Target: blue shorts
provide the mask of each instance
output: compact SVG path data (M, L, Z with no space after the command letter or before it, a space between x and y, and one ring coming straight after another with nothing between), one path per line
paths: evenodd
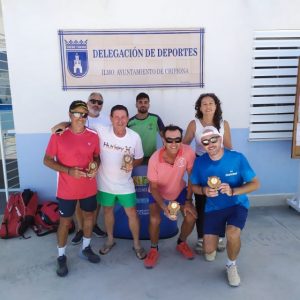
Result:
M232 225L241 229L242 230L245 225L248 213L248 210L244 206L238 205L219 210L209 212L205 213L204 222L204 234L209 234L216 235L224 237L225 235L226 225Z
M184 205L186 200L187 190L185 187L181 192L177 198L178 199L173 199L176 200L180 205ZM147 193L149 194L149 204L156 203L156 201L153 197L151 193ZM164 200L164 201L168 202L171 200L165 199Z
M92 196L87 198L76 200L65 200L57 197L58 202L59 206L59 215L62 217L72 217L75 211L76 207L77 201L79 201L80 208L84 211L89 212L95 211L97 207L96 194Z

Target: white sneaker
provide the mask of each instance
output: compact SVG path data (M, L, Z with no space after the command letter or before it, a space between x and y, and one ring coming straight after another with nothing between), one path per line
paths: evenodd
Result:
M203 239L201 238L199 238L196 244L195 248L195 252L198 254L202 254L203 252Z
M210 253L205 253L204 255L206 260L210 262L214 261L216 257L216 251L214 251Z
M223 252L226 248L226 244L224 239L223 238L219 238L217 249L218 252Z
M240 284L240 277L238 273L237 266L234 264L231 265L226 267L227 276L229 285L233 287L238 287Z

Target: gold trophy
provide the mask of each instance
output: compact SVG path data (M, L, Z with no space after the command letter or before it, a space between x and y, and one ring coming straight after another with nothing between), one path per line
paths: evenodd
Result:
M90 162L88 167L86 175L88 176L86 177L92 177L92 174L96 172L94 171L96 171L98 166L97 163L98 162L93 161L91 162Z
M177 214L180 209L180 204L176 201L170 201L168 205L169 215L170 213L170 218L173 220L177 220Z
M128 152L126 153L125 153L123 157L122 162L121 170L123 170L127 172L131 171L133 167L133 156Z
M218 190L221 184L221 181L219 177L215 176L211 176L210 178L209 176L207 183L209 187L213 189Z

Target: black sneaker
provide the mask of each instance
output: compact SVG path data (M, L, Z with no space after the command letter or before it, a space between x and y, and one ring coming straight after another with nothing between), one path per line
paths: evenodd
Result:
M107 233L101 230L99 226L96 224L93 228L93 234L100 238L102 238L107 237Z
M99 263L100 261L100 256L96 254L92 251L90 244L88 247L87 247L81 251L80 251L79 255L80 257L89 261L92 263Z
M80 230L78 231L77 231L74 237L71 241L72 244L75 245L80 244L82 242L83 236L83 232L84 231Z
M57 275L61 277L65 277L68 273L67 263L67 259L65 255L64 255L57 257L57 269L56 271Z

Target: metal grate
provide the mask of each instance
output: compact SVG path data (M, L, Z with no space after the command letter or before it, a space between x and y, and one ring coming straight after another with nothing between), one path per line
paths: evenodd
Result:
M297 76L298 58L300 55L300 30L296 30L288 31L283 30L279 31L256 31L254 34L253 57L252 85L251 92L250 123L249 140L274 140L291 139L292 137L294 110Z
M7 59L6 51L2 50L4 51L0 51L0 160L1 167L0 172L0 193L5 193L6 202L8 199L10 191L11 192L20 190L17 158L16 151L16 146L13 116L11 101L10 85L9 81Z

